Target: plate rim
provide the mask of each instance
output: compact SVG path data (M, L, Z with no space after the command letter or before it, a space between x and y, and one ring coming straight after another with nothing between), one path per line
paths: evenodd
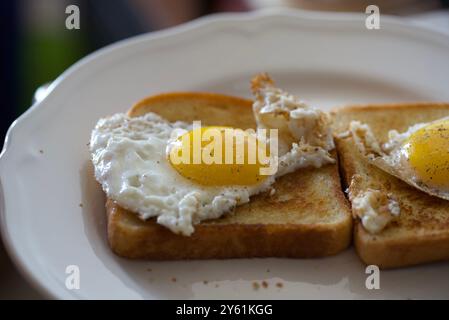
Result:
M344 13L309 11L282 8L269 8L250 12L228 13L219 13L205 16L177 26L158 31L145 33L115 42L97 50L87 55L76 62L67 69L52 82L48 89L48 95L41 101L35 103L13 122L8 129L5 138L3 148L0 154L0 235L7 253L20 275L35 289L47 299L80 298L73 294L63 293L59 290L47 284L34 273L30 262L20 256L17 246L10 233L6 221L7 217L3 186L6 182L3 171L8 159L14 135L19 131L21 126L32 120L32 116L40 111L39 107L47 102L66 79L75 74L78 70L86 65L122 49L144 42L154 41L160 39L169 39L173 41L187 33L194 33L206 27L213 29L232 24L234 27L238 27L240 22L247 23L253 23L274 17L280 17L292 20L302 20L306 23L316 22L318 20L324 23L337 22L346 22L351 23L355 21L359 22L366 17L363 13ZM414 37L419 37L431 36L447 42L449 49L449 35L411 22L401 18L386 15L382 15L382 24L386 24L398 31L405 32Z

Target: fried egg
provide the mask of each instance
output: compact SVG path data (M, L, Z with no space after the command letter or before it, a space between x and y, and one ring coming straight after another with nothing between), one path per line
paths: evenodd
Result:
M135 213L143 220L155 217L157 222L176 233L188 236L194 232L194 225L204 220L218 218L231 211L235 206L249 202L251 196L271 189L276 178L300 168L309 167L318 167L335 161L329 152L334 147L327 114L319 110L311 108L292 95L274 87L272 81L266 75L257 80L253 87L256 98L253 109L258 128L279 129L276 153L267 152L266 156L278 164L278 171L269 175L260 175L261 170L270 166L258 160L250 162L248 153L244 153L243 161L235 161L231 164L208 163L201 158L198 162L193 161L194 153L187 155L192 161L187 163L177 161L181 150L194 150L193 139L195 135L205 136L211 131L224 136L227 132L234 138L230 140L234 156L236 150L250 144L262 150L275 145L272 139L248 133L245 128L211 127L195 127L194 124L182 122L170 122L154 113L148 113L139 117L130 117L125 114L117 114L99 120L91 135L90 150L96 178L109 198L114 200L121 206ZM209 150L207 140L199 139L199 150L213 157L221 148Z
M350 131L359 150L371 163L390 174L395 176L416 188L428 194L449 200L449 116L432 122L415 124L402 133L392 129L388 134L389 140L381 146L373 134L369 126L356 121L350 122Z

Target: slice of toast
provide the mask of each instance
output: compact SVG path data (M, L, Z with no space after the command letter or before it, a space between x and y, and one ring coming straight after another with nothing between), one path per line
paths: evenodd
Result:
M308 168L281 177L273 186L276 191L273 196L266 193L251 197L250 203L236 207L233 213L226 214L222 218L202 222L195 226L195 232L189 237L175 234L151 219L147 221L140 220L137 215L122 208L109 198L106 205L108 220L108 237L111 248L118 255L129 258L166 259L246 258L253 257L290 257L294 258L319 257L335 254L343 250L350 244L352 232L352 220L348 203L342 192L337 163L317 169ZM170 121L186 121L201 120L203 126L212 125L232 126L244 129L255 128L255 122L252 111L252 102L248 100L216 94L202 93L171 93L159 95L142 100L129 111L129 116L137 116L150 112L156 113Z
M410 186L404 182L384 172L367 162L359 153L351 136L343 137L337 136L348 129L349 123L353 120L358 120L369 125L377 139L382 143L388 140L387 134L389 130L395 129L401 132L406 131L413 124L435 120L449 115L449 104L435 103L422 103L418 104L404 104L361 106L348 107L336 110L333 115L334 129L342 174L348 187L356 174L361 176L360 182L354 185L356 194L369 188L381 190L392 194L399 203L401 211L400 215L378 234L371 234L366 231L358 219L354 225L354 241L356 250L361 259L367 264L373 264L383 268L394 268L441 260L449 259L449 202L429 195Z

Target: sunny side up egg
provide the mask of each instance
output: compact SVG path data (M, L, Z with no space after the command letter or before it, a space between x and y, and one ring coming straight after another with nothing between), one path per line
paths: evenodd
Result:
M177 233L188 236L194 232L194 225L206 219L215 219L232 210L235 206L249 202L251 196L269 190L276 178L300 168L319 167L335 161L329 152L334 146L328 115L319 110L308 107L296 97L274 87L268 76L264 75L257 80L254 89L256 99L253 109L258 128L270 130L275 129L279 131L278 140L275 145L272 137L266 138L247 132L245 128L209 127L197 127L193 124L182 122L170 122L154 113L148 113L139 117L129 117L125 114L118 114L99 120L91 135L90 150L96 178L109 198L115 201L124 208L136 213L143 221L154 216L158 223ZM244 149L243 162L223 163L219 164L206 162L202 156L199 163L193 162L196 139L192 139L197 133L201 136L214 131L221 137L229 132L234 138L226 150L219 147L212 150L208 149L208 140L199 139L199 151L213 157L218 153L224 153L229 149L235 158L239 154L234 151ZM252 145L269 157L269 164L257 157L255 162L250 160L246 145ZM269 168L273 160L279 164L279 169L271 174L261 174L261 170ZM179 157L187 154L190 162L179 162ZM279 146L277 152L272 152L272 145Z
M124 114L117 114L99 121L91 136L91 149L96 178L101 184L106 194L125 208L138 214L141 219L145 220L152 217L157 217L157 222L176 233L190 235L194 230L193 225L203 220L217 218L237 205L248 201L251 195L268 190L275 177L268 177L255 184L252 178L253 168L242 165L238 177L246 178L247 184L232 184L234 178L225 177L234 169L227 167L217 166L205 168L206 164L190 165L174 165L167 156L167 148L178 136L191 132L191 125L182 122L170 123L152 112L140 117L131 118Z
M449 118L445 118L426 123L420 123L409 127L407 131L399 133L395 130L389 131L389 140L381 146L376 139L368 125L355 121L350 124L350 130L361 153L367 157L370 162L386 172L427 193L444 199L449 200Z
M418 130L410 135L404 144L404 156L408 160L410 168L414 171L421 182L425 185L429 186L434 189L445 190L449 193L449 120L442 120L430 124Z

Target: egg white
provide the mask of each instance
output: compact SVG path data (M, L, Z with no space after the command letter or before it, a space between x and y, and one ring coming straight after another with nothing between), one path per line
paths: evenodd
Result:
M210 187L193 183L176 172L167 160L166 147L174 130L190 130L189 124L183 122L171 123L151 112L141 117L130 118L124 114L117 114L111 117L100 120L92 134L91 147L96 179L101 183L106 194L125 208L137 213L142 219L146 219L157 216L157 222L165 226L174 232L189 235L194 231L193 224L203 220L217 218L237 205L248 202L251 195L267 190L274 180L273 176L259 184L248 186Z

